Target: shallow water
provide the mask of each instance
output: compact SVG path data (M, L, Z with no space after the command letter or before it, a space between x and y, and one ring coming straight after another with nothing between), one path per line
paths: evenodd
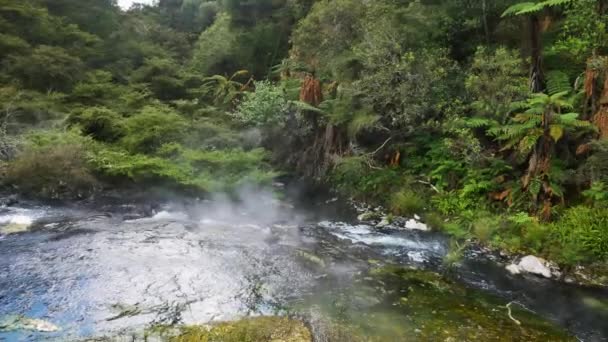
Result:
M332 340L326 326L330 320L355 329L357 333L386 340L423 332L424 322L446 322L463 317L457 308L441 307L445 319L426 319L424 309L415 309L423 297L395 297L394 293L407 292L416 286L402 287L408 282L391 278L374 278L370 272L384 265L410 266L443 273L442 259L448 249L448 242L441 234L412 231L381 230L354 222L338 202L324 201L303 206L275 200L270 194L248 192L238 204L224 198L178 204L169 202L155 212L142 215L137 205L70 207L51 207L32 204L0 209L0 320L17 315L45 320L59 327L61 331L47 332L7 329L0 331L0 340L12 341L49 340L74 340L103 336L118 336L158 325L197 324L238 319L246 316L288 314L307 320L317 340ZM468 290L458 290L447 298L491 296L482 306L505 320L493 336L500 336L500 329L512 330L503 305L513 301L585 341L608 341L608 313L602 305L591 304L608 302L606 291L577 288L534 277L510 276L501 265L471 257L449 275ZM21 225L19 230L2 231L1 227ZM478 289L483 292L471 292L467 289Z

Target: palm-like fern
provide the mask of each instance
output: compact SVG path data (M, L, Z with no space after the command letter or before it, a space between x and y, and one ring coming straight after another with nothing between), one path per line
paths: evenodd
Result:
M573 0L544 0L546 1L532 2L524 2L513 5L503 12L502 17L510 16L514 16L529 15L538 13L548 8L566 5L573 2Z
M530 22L530 34L531 58L532 60L530 74L530 85L532 92L543 92L544 78L542 64L542 47L540 35L541 31L541 27L539 18L539 14L546 9L571 3L574 0L543 0L545 1L528 2L524 2L513 5L506 10L501 17L516 16L526 16Z
M527 173L523 181L523 188L531 194L535 202L542 198L543 204L543 216L548 219L551 211L551 198L556 197L561 197L562 190L555 181L556 176L551 174L555 169L551 164L554 145L567 133L577 133L592 130L593 126L590 122L577 119L580 114L573 112L562 113L562 110L573 110L572 98L567 97L568 92L560 92L552 95L539 93L533 94L527 101L516 105L523 110L512 118L512 123L505 126L492 128L490 132L495 135L497 139L504 142L504 149L514 149L523 155L529 156ZM543 192L539 194L542 188Z
M512 124L494 128L489 131L498 138L497 139L505 142L504 149L516 149L521 153L526 155L530 153L540 139L544 137L551 140L552 143L556 143L563 137L566 132L575 132L578 130L589 130L593 128L589 122L578 119L579 114L574 112L562 113L562 110L572 110L573 106L569 98L567 98L568 92L560 92L553 95L549 95L541 93L533 94L526 102L515 104L519 107L523 107L525 110L519 113L512 118Z
M244 84L235 80L240 77L250 74L247 70L240 70L235 73L229 78L222 75L216 75L204 78L203 81L204 82L199 91L202 95L211 97L216 106L223 106L232 103L235 98L245 90L249 82Z

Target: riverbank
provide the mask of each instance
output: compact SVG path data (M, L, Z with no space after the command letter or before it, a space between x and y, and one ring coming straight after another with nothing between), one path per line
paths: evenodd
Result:
M441 218L436 214L427 212L423 205L410 210L419 210L420 215L415 213L410 217L399 216L381 206L375 206L352 200L349 201L358 214L357 220L378 229L399 229L429 231L438 231L445 234L453 239L450 252L446 257L446 264L456 264L465 256L487 259L505 266L506 270L515 275L526 274L548 278L565 283L604 288L608 288L608 263L600 261L583 265L560 264L555 261L534 255L531 250L506 244L498 245L492 243L491 236L486 236L482 239L479 235L486 234L499 234L498 228L486 227L480 228L479 224L500 224L501 217L487 218L487 222L477 222L478 226L473 225L472 230L468 231L463 227L466 223L459 221L459 217ZM499 239L504 241L504 236L497 235L494 241Z

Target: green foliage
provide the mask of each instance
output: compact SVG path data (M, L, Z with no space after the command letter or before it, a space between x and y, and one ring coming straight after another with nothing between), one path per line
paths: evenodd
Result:
M592 206L599 207L608 207L608 185L601 181L597 181L592 183L590 188L582 192L583 196L590 202L591 202Z
M366 95L364 99L367 105L383 115L385 121L396 127L411 129L441 113L442 108L448 100L447 96L453 93L455 89L450 89L450 83L454 78L455 65L447 56L446 51L438 50L408 51L404 48L395 52L371 46L362 48L357 52L365 69L361 77L355 84L359 92Z
M107 142L114 142L123 137L126 133L126 129L121 115L105 107L89 107L77 113L72 114L69 121L80 126L84 135L90 136L97 140Z
M581 206L568 209L560 219L551 225L552 230L561 245L558 252L562 261L569 264L578 262L596 260L606 260L608 257L608 211L602 208L590 208Z
M425 210L425 203L420 195L410 190L400 190L392 195L389 201L390 208L391 212L397 215L408 216L419 214Z
M359 199L378 201L383 204L390 203L391 194L397 191L404 186L410 185L411 179L398 170L389 168L379 169L370 168L371 161L369 156L355 156L351 157L344 157L337 161L330 178L335 182L342 191L350 195Z
M182 75L181 71L177 63L173 60L169 58L164 58L155 57L145 60L143 65L139 69L135 70L131 76L131 81L138 83L146 83L156 98L166 101L182 98L186 96L185 75Z
M120 142L130 151L135 152L150 153L155 151L162 145L166 143L183 141L184 137L188 132L188 123L183 117L167 106L158 105L156 106L145 106L141 111L130 117L124 120L126 135Z
M551 50L559 54L565 55L571 58L581 66L585 63L587 58L595 51L606 48L606 43L608 36L607 28L608 22L606 18L597 9L597 1L593 0L578 0L573 2L564 10L565 18L557 40L554 45L551 46Z
M524 100L528 94L528 81L523 69L521 59L517 53L502 47L497 49L493 52L482 46L477 49L470 71L465 83L466 89L473 100L472 106L476 115L485 118L494 119L504 124L507 120L512 102Z
M573 0L544 0L546 1L532 2L525 2L516 4L508 8L502 15L504 17L513 15L518 16L535 14L544 10L548 8L566 5L573 2Z
M91 144L90 140L81 136L76 132L71 131L63 133L56 132L40 133L29 136L22 152L12 161L8 165L6 171L6 182L15 186L21 192L29 195L50 198L83 198L93 193L98 185L98 181L87 164L87 155L88 149Z
M84 66L82 61L64 49L59 47L40 45L33 50L28 56L9 56L6 62L6 66L8 73L21 80L26 87L41 91L47 91L58 90L63 91L68 90L72 87L82 74Z
M567 74L561 71L556 70L550 72L546 74L547 91L549 95L554 95L560 93L569 93L573 90L569 78Z
M291 55L295 57L313 70L317 70L324 76L335 74L348 74L349 65L354 61L354 55L351 48L360 40L361 24L360 19L365 17L366 6L361 1L353 0L340 0L328 2L315 2L309 14L299 22L292 36L293 46Z
M573 104L566 98L567 92L561 92L553 95L539 94L532 94L530 98L525 102L524 107L527 108L523 113L518 114L512 119L512 123L508 125L494 128L491 132L500 140L505 142L504 149L515 149L522 154L529 154L541 138L550 138L553 142L557 142L563 138L565 134L569 132L574 133L589 131L593 130L591 123L584 121L578 119L579 113L569 113L561 114L561 110L568 110L573 108Z
M235 116L238 120L250 125L259 126L276 125L285 121L289 105L282 90L276 86L267 81L260 81L255 83L255 91L246 93L243 99L236 109Z
M206 99L210 99L216 106L223 107L229 107L233 105L238 96L241 95L246 85L236 80L247 75L249 71L241 70L234 73L230 78L220 75L216 75L204 78L203 83L199 89L193 92L196 93Z
M231 19L229 15L225 14L221 14L216 18L214 23L207 30L203 31L199 37L193 54L192 67L196 70L204 74L215 74L221 71L222 64L227 62L232 54L236 44L236 36L230 27L230 23Z
M499 228L500 222L499 217L488 215L486 216L481 216L475 219L472 224L472 231L475 237L482 243L487 244L492 238L495 232Z

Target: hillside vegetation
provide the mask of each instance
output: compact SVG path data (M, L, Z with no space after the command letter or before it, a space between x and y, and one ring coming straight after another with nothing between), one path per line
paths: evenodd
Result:
M139 5L122 12L113 0L0 0L0 175L5 186L30 195L51 198L82 198L111 187L160 185L185 192L202 193L228 191L245 183L266 184L282 171L316 179L353 198L387 207L396 215L421 214L427 223L461 240L475 240L499 249L537 253L569 265L593 263L606 266L608 249L608 0L552 0L524 2L517 0L160 0L156 6Z

